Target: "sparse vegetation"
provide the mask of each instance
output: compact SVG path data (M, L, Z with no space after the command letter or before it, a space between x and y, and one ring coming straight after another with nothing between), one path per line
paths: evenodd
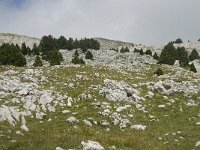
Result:
M186 49L183 46L176 49L171 45L167 45L162 52L162 59L166 65L158 64L150 57L137 55L133 53L123 54L108 50L99 51L89 50L85 53L78 46L79 40L73 40L77 48L77 51L61 51L65 60L62 65L53 67L52 66L42 65L41 57L39 51L39 47L33 45L33 54L37 56L27 57L27 67L18 67L1 65L0 68L0 134L0 149L48 149L56 149L58 146L64 149L81 149L80 142L90 140L99 142L106 149L120 149L130 150L135 149L150 150L181 149L179 150L198 149L196 145L200 138L199 132L199 113L200 107L199 103L200 89L198 86L200 82L200 77L197 71L198 60L195 64L188 65L189 59ZM22 56L16 59L21 63L24 58L19 46L5 44L0 47L0 60L8 60L19 55ZM46 59L52 65L59 65L63 59L61 53L56 49L49 49L42 53L46 55ZM87 61L87 65L74 65L70 63L71 59L73 64L84 64L83 55L87 59L92 59L94 54L96 58L92 61ZM181 66L189 69L171 66L172 62L178 59ZM78 121L72 123L66 120L71 117L75 117ZM62 36L58 47L67 41ZM34 65L42 67L30 67L35 57L36 57ZM159 60L158 54L154 53L153 58ZM24 127L23 115L24 117L28 131ZM14 122L5 119L6 114ZM137 53L144 53L141 48ZM85 121L89 121L91 125L86 124ZM172 60L165 57L173 57ZM19 111L19 115L13 115ZM9 125L15 122L15 126ZM137 129L131 126L140 127ZM5 109L5 114L1 112Z
M163 73L162 69L158 68L154 73L155 74L158 76L163 75Z
M74 56L72 60L72 63L77 64L85 64L84 60L81 58L79 58L79 55L77 50L76 49Z
M122 47L120 51L122 53L130 52L131 51L127 48L129 47L124 47L126 48Z

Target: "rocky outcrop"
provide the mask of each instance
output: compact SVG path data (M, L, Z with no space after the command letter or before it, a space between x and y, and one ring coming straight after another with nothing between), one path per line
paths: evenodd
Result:
M183 94L185 96L191 96L198 93L200 89L197 85L195 85L191 82L188 81L176 82L172 80L165 80L163 81L159 81L155 83L146 83L148 89L152 91L157 92L164 93L162 94L168 95Z
M138 101L142 98L139 96L139 92L126 83L121 81L122 82L118 82L113 80L106 79L105 81L104 79L104 85L102 89L100 90L99 94L106 97L108 100L112 101L127 102L131 102L129 103L136 101Z

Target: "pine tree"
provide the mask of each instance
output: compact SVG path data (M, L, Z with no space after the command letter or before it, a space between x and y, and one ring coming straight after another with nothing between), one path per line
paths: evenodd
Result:
M147 50L146 50L145 54L148 55L152 56L152 53L150 49L149 49Z
M159 57L156 52L155 52L153 56L153 57L155 60L159 60Z
M140 55L143 55L144 53L142 47L141 50L139 50Z
M21 51L23 55L27 55L27 48L25 43L22 43L21 50Z
M33 65L34 67L38 67L43 66L42 62L39 56L37 54L35 61Z
M56 50L58 50L57 41L53 36L49 35L50 36L43 36L40 42L40 45L39 46L42 53L42 57L45 59L47 59L47 55L49 51Z
M53 51L49 51L47 56L47 60L48 60L51 66L56 65L60 65L61 63L62 60L63 62L63 58L61 53L57 50L51 50Z
M67 48L68 50L72 50L74 48L73 45L73 38L70 37L68 41L67 42Z
M192 63L190 66L190 71L195 72L193 73L197 73L197 71L194 64Z
M93 60L93 55L91 51L87 51L86 56L85 54L85 59L89 59Z
M164 48L161 53L159 63L164 64L166 64L173 65L177 57L176 50L173 44L174 43L168 43Z
M68 45L67 40L64 36L60 36L57 41L58 47L58 49L66 49L67 47L67 43Z
M31 49L28 47L27 48L27 54L29 57L32 53Z
M17 67L25 66L26 64L26 60L24 56L21 52L20 48L16 46L8 44L2 44L4 45L0 46L0 65L10 65L19 66Z
M186 47L178 47L176 51L178 52L176 52L176 56L177 58L175 59L179 60L180 66L186 68L188 66L189 60L188 54L185 48Z
M40 51L38 46L34 43L32 51L33 55L39 55L39 51Z
M192 61L196 59L200 59L200 57L196 49L193 49L189 56L189 60Z

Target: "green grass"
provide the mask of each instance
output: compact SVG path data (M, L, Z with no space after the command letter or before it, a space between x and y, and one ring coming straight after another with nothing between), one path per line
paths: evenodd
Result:
M147 112L140 111L136 109L135 105L120 113L122 116L128 114L133 114L133 118L127 117L134 124L140 124L148 126L145 131L138 131L130 128L130 125L122 131L118 126L113 126L111 117L98 114L103 109L99 108L94 108L90 103L97 102L106 102L110 103L111 113L114 112L116 107L125 105L127 103L118 103L110 102L98 94L99 90L89 90L90 85L102 85L105 79L110 79L120 81L124 81L130 84L142 83L154 81L158 81L159 79L153 75L154 69L158 67L157 65L152 67L149 71L140 73L136 72L127 71L126 74L119 71L102 67L101 68L88 66L82 66L78 68L72 67L51 68L51 69L43 67L43 75L48 78L49 83L40 84L40 90L52 89L63 95L67 95L76 98L83 93L90 93L93 97L89 100L82 100L76 103L74 103L72 107L57 107L55 113L47 113L47 117L43 119L41 123L34 118L27 117L26 119L29 130L28 132L23 132L24 136L17 135L15 132L20 129L20 123L18 123L16 127L12 127L6 122L0 122L0 149L33 150L53 150L58 146L59 146L65 149L80 149L80 145L81 141L93 140L98 142L108 150L111 146L115 145L117 149L128 150L186 150L195 148L195 144L200 138L199 130L200 126L195 125L196 122L200 122L200 117L197 116L200 110L200 106L194 107L188 107L184 104L189 100L181 95L169 96L169 99L174 99L175 103L168 105L168 100L164 100L163 95L158 93L151 99L147 99L141 102ZM93 127L88 127L82 123L82 120L92 118L97 121L97 125L93 125ZM71 116L76 117L80 121L76 124L77 128L76 130L72 124L65 121ZM140 90L142 97L148 92L147 87L143 86L137 90ZM101 120L106 120L112 125L108 127L103 127L100 123ZM75 75L82 75L88 79L86 80L79 80L75 78ZM65 109L69 110L73 113L78 112L74 115L61 113ZM75 89L71 89L67 86L69 83L73 83L77 85ZM24 68L11 68L20 73L24 72ZM149 115L155 116L155 121L150 121ZM1 67L0 70L2 72L10 68ZM198 95L192 98L197 102L199 101ZM167 105L165 108L157 108L161 104ZM7 97L2 101L9 101L11 97ZM141 79L136 78L137 74L141 74ZM167 73L173 73L173 70L166 70ZM95 73L99 73L99 77L94 76ZM11 140L16 140L16 143L12 143ZM50 117L53 121L47 121ZM179 111L181 107L183 111ZM107 128L111 129L107 132ZM37 75L36 78L40 78Z

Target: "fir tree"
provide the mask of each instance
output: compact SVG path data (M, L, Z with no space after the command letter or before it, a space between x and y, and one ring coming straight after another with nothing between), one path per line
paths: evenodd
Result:
M177 57L176 54L176 50L173 44L174 43L168 43L164 48L161 53L159 63L164 64L166 64L173 65Z
M35 61L33 65L34 67L38 67L43 66L42 62L39 56L37 54Z
M91 51L87 51L86 56L85 54L85 59L89 59L93 60L93 55Z
M31 49L28 47L27 48L27 54L29 57L32 53Z
M199 59L200 57L197 51L195 50L197 49L193 49L189 56L189 60L192 61L196 59Z
M47 55L49 51L54 50L58 50L57 41L54 37L53 39L53 36L49 35L50 36L43 36L40 42L40 45L39 46L42 53L42 57L45 59L47 59Z
M145 54L148 55L152 56L152 53L150 49L149 49L147 50L146 50Z
M159 57L157 53L155 52L153 56L153 57L155 60L159 60Z
M141 50L139 50L140 55L143 55L144 53L142 47Z
M57 50L51 50L53 51L49 51L47 56L47 60L48 60L51 66L56 65L60 65L61 63L62 60L63 62L63 58L61 53Z
M34 43L32 51L33 55L39 55L39 51L40 51L38 46Z
M23 55L27 55L27 48L25 43L22 43L21 50L21 51Z
M26 64L26 60L24 56L21 52L20 48L16 46L7 44L2 44L4 45L0 46L0 65L10 65L19 66L17 67L25 66Z
M67 40L64 36L60 36L57 41L58 47L58 49L67 49L67 43L68 45Z
M175 59L179 60L180 66L186 68L188 66L189 60L188 54L185 48L186 47L178 47L177 49L176 56L177 58Z

